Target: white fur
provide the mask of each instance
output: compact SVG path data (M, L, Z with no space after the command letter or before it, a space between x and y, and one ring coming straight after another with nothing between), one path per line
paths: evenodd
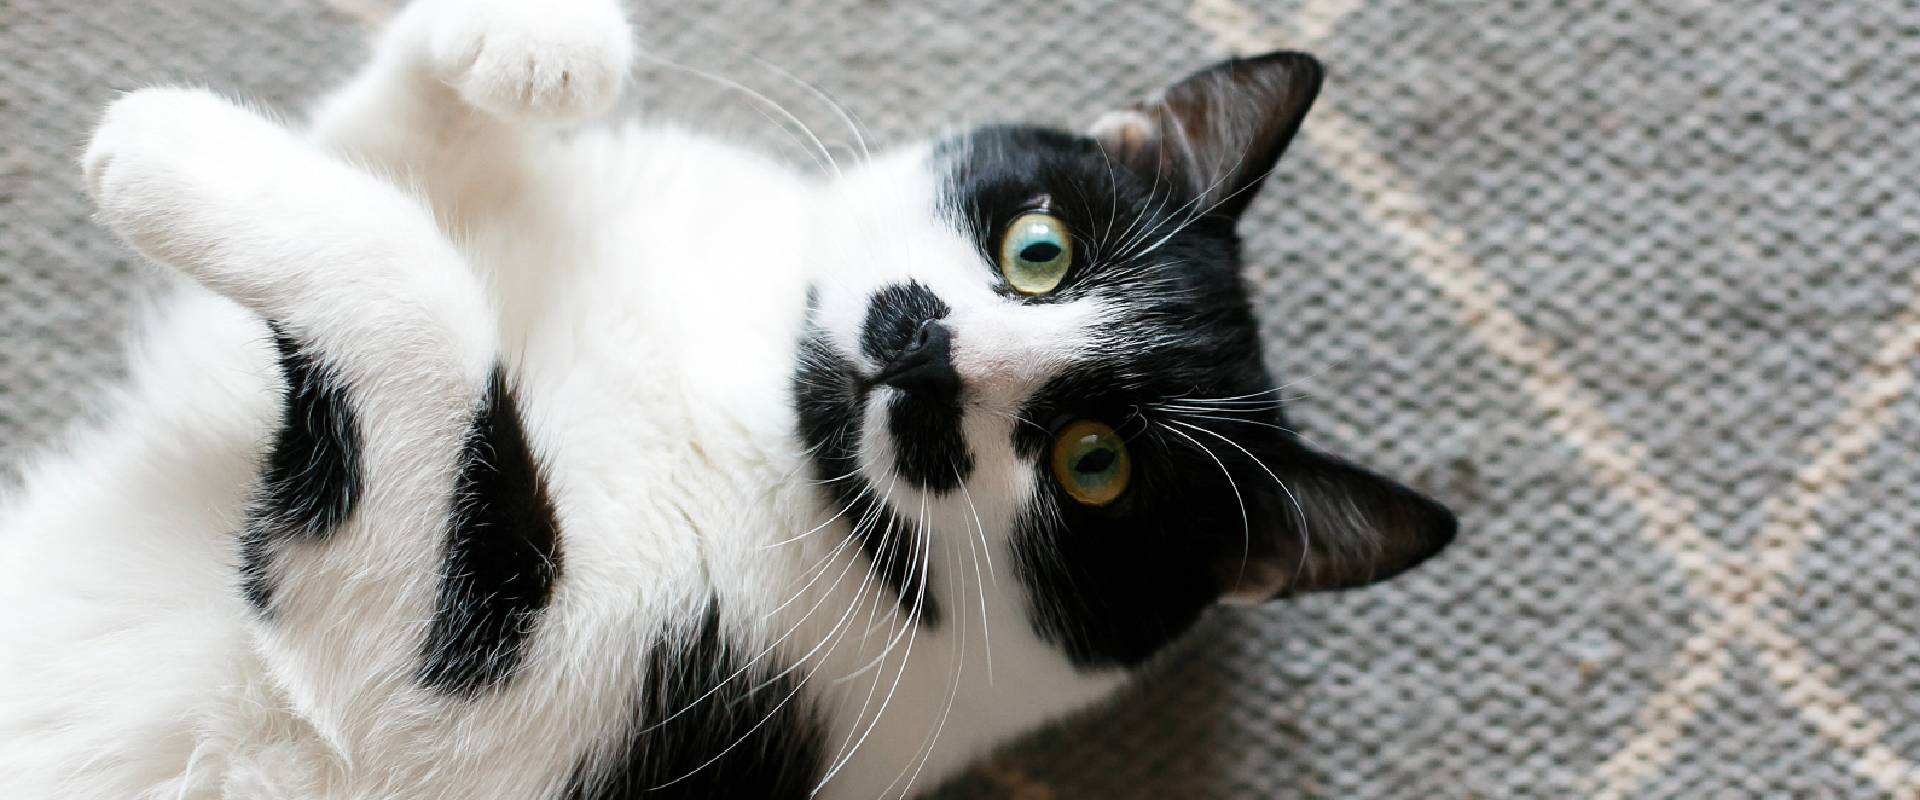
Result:
M1010 412L1049 375L1084 355L1102 311L1087 301L1026 308L994 293L977 251L940 217L926 148L910 148L821 181L699 136L633 125L556 137L544 125L587 118L612 104L631 57L629 32L611 0L552 2L421 0L392 22L367 69L324 102L306 138L204 91L137 91L110 107L84 161L102 219L146 255L190 277L139 340L132 377L104 422L42 457L0 515L0 798L533 798L554 796L581 754L619 742L645 650L664 628L691 625L704 598L720 597L730 634L783 665L801 660L802 694L827 719L829 764L850 753L821 796L870 797L929 787L1009 736L1105 695L1121 677L1081 672L1035 636L1006 537L1015 511L1033 496L1037 472L1010 451ZM931 286L953 309L956 366L974 390L964 423L977 465L963 492L932 498L889 480L886 426L868 425L867 476L904 518L922 519L942 625L911 626L867 567L815 485L795 435L789 388L807 284L818 283L822 322L852 355L868 293L909 277ZM435 586L456 445L495 356L514 367L529 431L545 464L562 523L565 571L520 672L501 690L470 701L419 689L413 673ZM260 621L235 591L233 534L276 415L277 376L261 316L297 326L358 390L370 480L363 510L328 542L288 557L275 620Z

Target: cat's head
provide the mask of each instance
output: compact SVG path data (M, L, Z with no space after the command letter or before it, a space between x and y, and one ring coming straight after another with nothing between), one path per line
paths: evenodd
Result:
M1236 224L1298 128L1322 81L1318 63L1303 54L1278 53L1203 69L1138 106L1106 115L1087 136L1031 127L989 127L878 163L838 181L840 228L826 233L832 270L814 286L795 389L802 435L822 486L839 502L882 578L932 625L945 616L934 587L959 585L947 553L1009 552L1034 630L1080 667L1136 665L1188 627L1206 607L1223 599L1260 601L1301 592L1355 587L1392 576L1437 553L1455 536L1455 520L1444 507L1402 485L1310 448L1288 428L1250 309Z

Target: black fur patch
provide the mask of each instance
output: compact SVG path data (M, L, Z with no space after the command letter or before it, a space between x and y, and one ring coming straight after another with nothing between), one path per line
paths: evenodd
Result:
M983 128L937 149L935 159L948 173L944 204L961 234L976 243L986 279L1000 281L995 254L1006 226L1041 198L1074 238L1074 259L1055 292L1037 298L1003 292L1018 303L1096 302L1105 310L1095 359L1056 376L1027 402L1013 431L1015 453L1036 466L1041 492L1016 520L1011 541L1036 630L1083 667L1136 666L1183 632L1254 562L1312 566L1302 588L1342 588L1403 569L1439 550L1452 535L1452 519L1444 509L1409 490L1311 451L1286 427L1241 275L1241 254L1232 209L1201 207L1172 183L1134 173L1110 158L1095 141L1054 130L1007 126ZM1131 483L1117 502L1097 508L1076 502L1051 479L1045 463L1058 430L1075 419L1103 421L1125 440L1132 464ZM1313 559L1298 556L1310 539ZM1311 538L1297 521L1307 515ZM1371 506L1350 514L1353 503Z
M515 667L542 611L546 608L561 567L558 522L542 473L503 373L497 366L463 449L437 609L424 646L420 681L447 694L471 694L503 682Z
M1011 534L1017 569L1030 594L1034 627L1082 667L1129 666L1140 663L1191 626L1221 593L1215 565L1229 551L1237 553L1245 530L1228 480L1264 496L1271 483L1250 463L1229 461L1230 479L1204 454L1158 426L1152 406L1179 396L1230 397L1262 392L1274 385L1262 359L1258 330L1239 275L1238 239L1229 218L1188 215L1183 198L1112 163L1092 140L1048 129L1006 126L981 129L941 149L949 164L948 207L994 277L999 238L1007 225L1041 196L1074 238L1074 261L1052 295L1017 299L1025 303L1100 301L1110 309L1106 329L1094 332L1111 342L1091 364L1057 376L1030 399L1020 415L1036 424L1013 426L1015 452L1039 466L1042 506L1023 509ZM1118 502L1102 509L1080 505L1054 485L1044 464L1056 430L1075 419L1099 420L1113 427L1127 443L1133 466L1132 484ZM1231 425L1222 432L1263 452L1280 432L1260 425ZM1265 425L1284 425L1276 409L1247 416ZM1214 451L1230 451L1227 445L1208 440Z
M285 384L282 421L264 458L259 489L239 540L242 592L253 607L264 612L270 605L274 588L274 562L283 542L323 540L353 513L361 493L360 431L346 388L336 374L278 325L269 323Z
M728 640L723 630L717 601L710 601L697 626L681 637L664 638L646 655L646 677L638 692L630 736L607 765L597 769L586 763L577 769L565 797L571 800L628 800L636 798L807 798L825 770L825 728L806 697L799 694L793 673L768 681L780 668L757 665L736 676L759 651ZM703 698L717 685L721 690Z
M928 397L907 393L894 400L888 409L887 426L895 445L894 466L902 480L936 496L956 491L975 466L961 428L962 410L958 400Z
M878 363L884 364L896 357L909 346L921 324L927 321L943 319L950 314L950 307L932 291L915 280L902 284L892 284L875 291L869 301L861 333L861 347L864 354Z
M1244 544L1266 535L1278 509L1273 482L1234 446L1182 425L1198 424L1269 460L1288 450L1268 426L1278 413L1216 412L1205 420L1143 410L1148 403L1179 392L1179 383L1157 383L1152 374L1177 382L1184 371L1150 354L1116 355L1108 368L1062 376L1035 396L1023 415L1038 420L1094 419L1111 425L1125 442L1133 465L1131 484L1118 503L1103 508L1077 504L1048 479L1041 500L1054 509L1025 508L1016 520L1012 538L1017 572L1032 592L1036 629L1080 666L1138 666L1188 629L1222 592L1216 565L1239 557ZM1020 425L1015 431L1015 448L1043 463L1053 443L1048 430ZM1249 374L1240 386L1268 385ZM1140 391L1116 391L1111 387L1141 385ZM1216 389L1222 397L1246 392ZM1230 424L1226 419L1244 419L1253 424ZM1208 449L1191 446L1189 437Z
M888 487L874 487L859 472L858 452L868 392L853 363L828 342L824 333L811 325L799 346L798 363L793 382L800 437L811 451L814 477L829 500L848 511L842 517L854 524L854 536L877 574L898 597L903 611L923 625L937 626L941 619L941 607L922 579L929 569L925 536L881 500ZM944 466L949 470L961 469L957 462Z
M888 406L888 430L897 444L894 465L901 478L917 488L939 495L956 490L973 468L973 461L961 429L964 390L943 348L939 361L913 371L940 377L899 383L903 392ZM883 287L871 296L862 329L862 352L884 366L911 348L923 324L945 318L951 309L931 290L916 281Z

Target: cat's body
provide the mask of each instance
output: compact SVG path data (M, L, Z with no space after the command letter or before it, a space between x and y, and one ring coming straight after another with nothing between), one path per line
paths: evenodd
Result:
M1229 345L1221 382L1177 363L1127 380L1124 391L1146 391L1164 368L1192 399L1164 429L1196 445L1181 469L1156 473L1149 444L1129 438L1141 485L1112 506L1063 507L1018 419L1104 393L1082 387L1113 347L1154 351L1164 308L1130 328L1133 305L1066 281L1053 302L1028 302L979 266L1008 174L1071 172L1108 157L1088 140L1007 129L900 150L819 178L693 135L631 125L548 136L534 122L585 117L609 103L627 67L627 31L611 3L577 0L530 14L512 4L428 1L401 15L366 71L322 106L308 142L208 94L171 90L137 93L111 108L85 165L104 218L146 254L197 279L173 290L135 350L130 382L102 423L35 463L0 519L0 797L614 798L640 795L873 797L926 787L1015 733L1099 699L1223 591L1255 595L1356 583L1406 567L1444 545L1452 523L1400 488L1367 486L1344 505L1314 500L1315 467L1357 481L1335 462L1257 463L1300 456L1287 436L1256 444L1270 380ZM1311 554L1261 540L1279 506L1303 516L1323 510L1387 532L1355 550L1385 554L1297 586L1247 563ZM1132 259L1193 223L1215 186L1197 183L1185 207L1142 176L1110 184L1111 203L1044 202L1063 209L1114 206L1090 244L1132 242ZM1132 552L1134 534L1174 517L1237 523L1161 552ZM1246 339L1243 299L1224 294L1183 311ZM940 371L895 370L938 326ZM1112 546L1084 556L1085 512L1113 521ZM1209 463L1220 470L1199 494L1178 484ZM1228 259L1206 242L1175 240L1171 250ZM1176 493L1181 506L1151 514L1149 491ZM1198 421L1244 416L1224 437ZM1419 543L1397 543L1395 528L1421 527Z
M565 643L543 638L537 645L576 652L528 660L561 668L672 645L700 624L707 604L715 601L734 647L748 651L716 676L723 680L777 640L782 646L732 683L752 689L828 638L854 641L822 650L796 678L816 674L794 705L843 705L825 739L833 747L861 734L887 693L899 696L860 750L865 763L843 770L852 797L875 796L885 787L848 781L919 764L917 751L946 707L955 668L962 680L930 769L936 777L996 738L981 724L1090 696L1108 681L1072 680L1066 661L1021 655L1039 646L1021 611L988 592L995 680L990 686L978 613L971 559L936 574L937 592L966 602L964 619L913 634L911 667L893 688L895 662L832 686L879 653L853 642L883 642L907 631L891 593L867 577L857 549L814 529L834 515L812 482L789 400L794 341L805 306L805 282L782 254L737 241L701 252L660 242L648 228L599 237L624 257L541 270L544 290L570 313L528 323L518 397L568 537L555 607L614 599L602 610L581 609ZM39 469L8 516L1 582L15 609L84 603L101 628L39 614L0 614L7 680L0 694L0 759L21 767L0 783L70 766L78 751L132 755L129 769L79 769L86 790L4 796L127 797L150 781L167 798L199 731L231 732L212 741L196 767L209 782L255 758L325 765L327 749L306 726L272 709L273 681L243 640L253 612L236 592L232 532L244 517L251 474L278 421L280 380L265 323L196 286L181 285L142 341L131 386L112 422ZM346 734L368 742L352 773L371 785L320 783L327 797L539 797L516 781L564 778L581 751L627 722L631 677L609 671L606 685L540 687L485 710L506 738L458 737L426 761L367 730ZM818 195L788 174L700 142L630 130L587 134L581 148L649 140L668 145L633 174L670 176L686 156L757 178L727 200L709 180L663 193L592 201L616 204L679 199L646 218L662 222L725 213L799 222L815 214ZM633 281L636 295L682 298L639 314L595 299L620 280ZM427 704L397 696L342 722L387 725ZM442 770L442 795L384 782L424 762ZM119 681L134 663L160 690ZM851 727L875 680L880 690L859 729ZM783 701L795 682L759 691ZM767 239L785 246L807 235L798 224L788 237ZM61 733L49 738L44 713L56 715ZM986 581L1007 581L1003 556ZM48 566L81 559L83 566L49 573ZM344 648L337 657L356 662L368 654ZM536 668L516 678L523 687L539 679ZM397 742L418 743L417 735L399 728ZM963 631L974 649L958 662ZM576 328L626 334L581 337ZM244 752L221 753L229 735ZM606 207L574 221L605 219ZM246 732L284 730L270 740Z

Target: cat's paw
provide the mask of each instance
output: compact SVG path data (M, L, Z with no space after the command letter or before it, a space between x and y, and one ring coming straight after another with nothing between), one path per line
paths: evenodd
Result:
M190 269L214 246L217 221L208 219L210 211L225 205L222 196L233 172L243 169L263 136L271 140L276 126L206 91L175 88L156 88L133 92L110 103L80 162L87 187L96 204L99 219L133 246L156 260Z
M558 0L538 3L521 0L441 1L431 25L429 54L438 77L454 88L466 103L501 117L528 122L577 122L605 112L618 98L634 60L633 33L617 0Z

